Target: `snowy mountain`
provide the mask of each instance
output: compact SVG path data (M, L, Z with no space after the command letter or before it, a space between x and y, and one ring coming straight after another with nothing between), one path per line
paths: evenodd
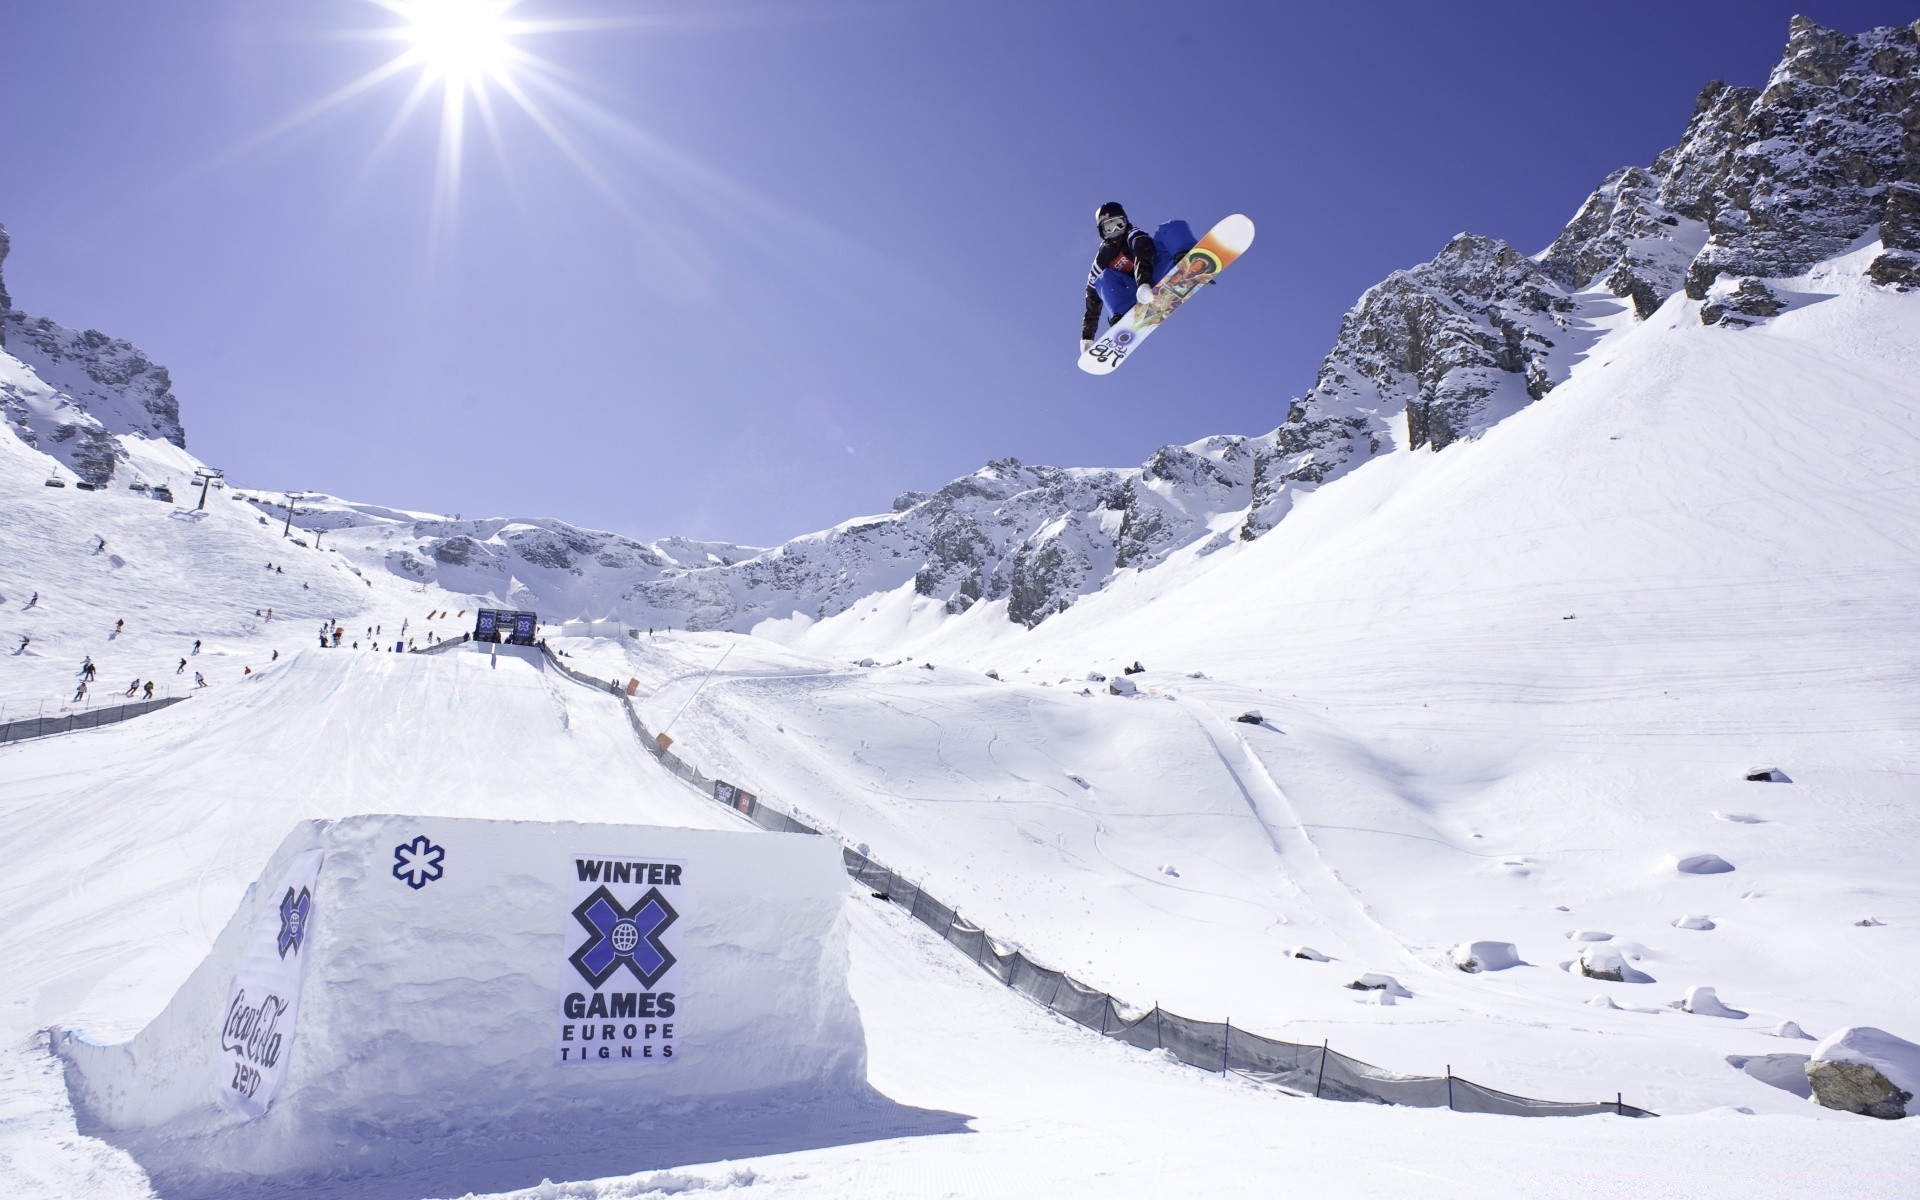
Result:
M1643 166L1609 174L1548 249L1532 257L1497 239L1461 233L1430 262L1396 273L1366 292L1344 319L1311 391L1291 401L1283 423L1262 437L1221 436L1163 449L1138 469L1064 469L998 461L929 495L903 494L892 513L850 521L729 567L667 575L627 598L679 624L745 631L768 618L822 619L911 579L915 592L957 613L982 600L1006 600L1007 619L1030 627L1183 547L1263 536L1306 494L1398 445L1444 450L1547 395L1621 318L1608 297L1624 298L1642 321L1683 288L1709 321L1751 324L1780 310L1766 278L1797 274L1861 241L1882 240L1866 269L1874 282L1898 288L1920 287L1920 61L1914 28L1886 28L1851 37L1795 17L1784 55L1761 92L1713 82L1703 91L1680 142Z
M128 453L118 435L163 441L184 451L185 435L167 369L153 364L135 345L93 330L76 330L15 309L0 276L0 414L25 444L45 450L87 483L103 486L128 464ZM10 248L10 238L0 227L0 268Z
M862 887L845 893L850 969L874 1089L941 1122L803 1134L755 1108L769 1140L725 1143L669 1105L632 1118L680 1151L642 1160L617 1136L593 1159L543 1159L552 1112L526 1110L524 1144L479 1148L464 1138L486 1098L429 1091L355 1020L301 1027L299 1052L369 1073L419 1114L420 1162L371 1191L332 1178L299 1180L303 1195L497 1193L613 1197L755 1189L765 1196L1266 1194L1275 1176L1337 1195L1896 1195L1920 1172L1910 1129L1811 1103L1812 1058L1867 1041L1920 1038L1919 811L1911 802L1920 701L1920 301L1914 272L1920 43L1904 28L1846 37L1802 21L1765 90L1709 87L1676 148L1610 176L1541 255L1466 233L1360 298L1312 388L1272 433L1167 447L1138 469L1065 469L999 461L942 488L770 550L676 538L648 544L543 518L471 519L238 487L166 504L123 485L191 471L163 375L129 346L9 314L0 366L0 719L85 711L148 683L193 700L117 725L0 747L0 1112L0 1193L27 1196L191 1196L150 1171L152 1145L105 1128L67 1086L48 1031L118 1044L164 1018L294 822L371 812L717 828L733 816L664 771L633 730L671 731L674 753L860 848L1022 952L1132 1003L1525 1095L1643 1104L1663 1119L1525 1120L1311 1100L1114 1043L1026 1000ZM650 637L548 625L562 662L634 690L584 688L533 653L378 653L471 630L473 601L677 627ZM505 1005L489 952L499 928L461 929L443 983ZM444 1025L446 1053L526 1068L552 1045L480 1044ZM375 984L409 928L398 914L352 947ZM273 1137L319 1139L350 1168L363 1130L279 1127ZM44 487L78 462L107 464L106 488ZM498 1152L516 1162L468 1182L443 1164ZM166 1063L164 1083L194 1101L201 1065ZM516 904L521 866L486 883ZM75 689L82 658L98 665L97 694ZM401 915L408 886L373 870Z

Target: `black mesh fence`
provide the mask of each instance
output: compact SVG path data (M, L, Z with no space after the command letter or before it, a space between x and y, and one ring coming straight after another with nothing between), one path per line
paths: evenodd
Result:
M0 745L35 738L111 725L184 701L190 697L182 696L139 701L54 715L4 720L0 725Z
M1036 962L1018 949L1003 943L913 882L855 848L842 846L842 860L848 875L877 897L898 906L1015 992L1090 1030L1144 1050L1162 1051L1198 1070L1229 1072L1299 1095L1349 1102L1455 1109L1464 1112L1520 1116L1614 1115L1646 1118L1657 1114L1620 1101L1565 1102L1531 1099L1496 1090L1453 1076L1411 1076L1392 1072L1332 1050L1327 1044L1294 1043L1262 1036L1230 1025L1185 1017L1156 1006L1143 1011L1125 1005L1110 994ZM815 827L727 781L708 778L661 744L629 704L624 706L637 736L668 769L761 828L777 832L820 833ZM577 682L620 695L622 687L572 670L547 651L547 660Z

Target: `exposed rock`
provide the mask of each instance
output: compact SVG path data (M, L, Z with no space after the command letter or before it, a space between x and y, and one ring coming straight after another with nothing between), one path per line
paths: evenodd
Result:
M1118 696L1133 696L1138 694L1138 687L1131 679L1120 674L1109 679L1107 689L1110 694Z
M1710 152L1721 168L1709 173L1713 187L1698 198L1712 235L1687 272L1686 291L1702 300L1720 274L1774 277L1795 274L1839 252L1868 233L1887 214L1887 185L1896 181L1919 182L1920 145L1913 136L1920 51L1912 28L1883 28L1853 38L1795 16L1784 56L1762 91L1738 118L1730 148Z
M1753 768L1746 774L1745 779L1750 782L1792 783L1791 778L1783 771L1778 768L1771 767Z
M1326 962L1331 960L1327 956L1310 947L1302 946L1296 946L1287 950L1286 954L1291 958L1317 962Z
M1899 1119L1907 1116L1907 1105L1913 1098L1912 1093L1897 1087L1876 1068L1862 1064L1809 1061L1804 1068L1812 1095L1822 1106L1884 1119Z
M1716 292L1700 309L1700 321L1707 325L1719 324L1732 328L1746 328L1784 310L1786 306L1761 280L1743 278L1732 291Z
M1247 711L1234 718L1236 722L1257 725L1264 724L1264 718L1260 711L1256 709Z

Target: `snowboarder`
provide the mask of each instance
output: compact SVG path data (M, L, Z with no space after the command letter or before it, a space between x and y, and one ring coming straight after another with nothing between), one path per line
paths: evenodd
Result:
M26 609L30 609L36 606L38 601L38 594L36 590L32 595L28 603L25 607Z
M183 656L179 661L176 671L176 675L182 674L187 666L187 660Z
M106 541L103 536L96 535L97 543L96 550L96 554L103 552L106 544Z
M144 693L143 698L147 700L153 699L155 685L153 681L149 680L144 683Z
M204 688L208 686L201 672L195 671L195 688Z
M78 702L85 698L87 691L87 681L83 678L80 682L73 697L73 702Z
M1151 234L1133 225L1121 204L1109 201L1096 210L1096 224L1101 241L1088 277L1080 345L1083 355L1093 344L1103 306L1108 313L1111 326L1136 304L1150 301L1153 285L1165 271L1197 243L1185 221L1164 222Z
M1080 346L1082 354L1092 346L1103 306L1111 311L1109 325L1134 304L1147 299L1153 283L1157 252L1150 234L1133 226L1121 204L1107 201L1096 210L1096 225L1101 240L1087 282Z
M201 651L202 644L200 639L195 639L192 645L192 654L197 656Z
M272 653L271 661L277 661L278 657L279 657L277 648Z

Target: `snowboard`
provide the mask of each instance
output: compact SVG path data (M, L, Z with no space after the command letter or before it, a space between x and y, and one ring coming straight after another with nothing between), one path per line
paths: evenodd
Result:
M1237 213L1221 220L1158 281L1150 301L1136 305L1105 331L1077 361L1080 369L1094 375L1104 375L1118 368L1167 317L1223 271L1252 244L1255 232L1251 219Z

